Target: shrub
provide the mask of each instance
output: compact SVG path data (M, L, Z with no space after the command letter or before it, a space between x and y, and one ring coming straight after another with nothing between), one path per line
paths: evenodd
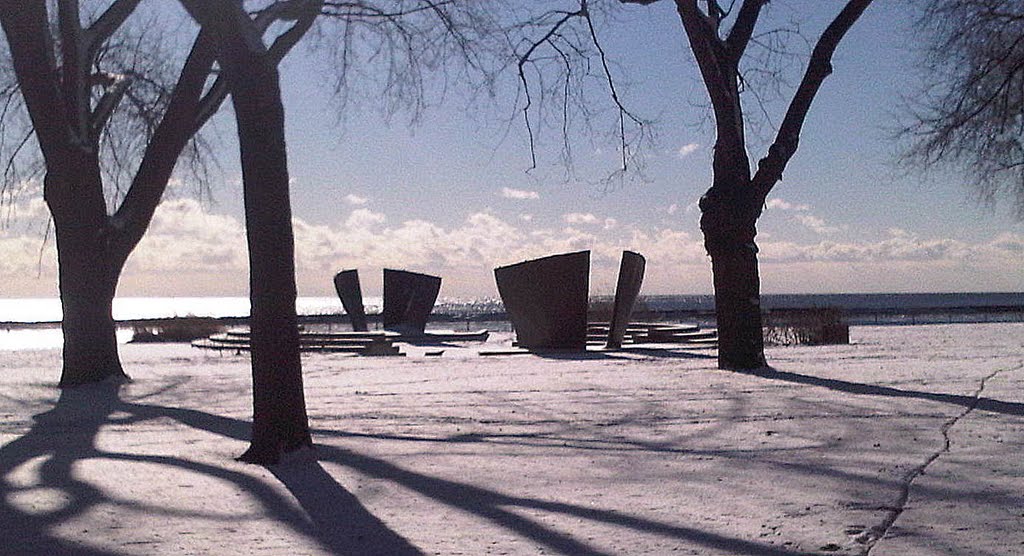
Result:
M822 307L820 308L771 310L764 314L764 342L769 345L816 345L849 344L849 326L845 321L842 309L832 307Z

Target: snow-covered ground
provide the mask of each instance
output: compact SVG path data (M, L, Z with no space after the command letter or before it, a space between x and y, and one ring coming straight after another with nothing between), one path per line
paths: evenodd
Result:
M706 352L655 352L559 356L476 356L473 349L447 349L444 356L374 358L314 353L304 358L307 401L317 449L268 469L233 461L245 449L250 411L248 358L171 345L124 345L125 366L135 381L120 388L92 387L58 392L59 352L52 350L3 352L0 363L0 553L5 554L742 554L1003 555L1024 553L1024 324L973 324L905 327L856 327L849 346L774 348L768 351L774 370L747 374L717 370Z

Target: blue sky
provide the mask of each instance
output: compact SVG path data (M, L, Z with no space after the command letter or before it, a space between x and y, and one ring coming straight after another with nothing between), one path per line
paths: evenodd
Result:
M341 268L360 268L368 295L379 293L379 268L388 266L441 274L445 279L442 296L495 296L491 268L532 257L579 249L594 249L593 292L611 291L621 249L634 249L649 257L645 293L711 293L710 265L702 250L695 203L709 184L712 135L702 121L705 96L671 2L622 8L617 24L600 29L628 107L652 121L658 138L647 152L644 179L610 184L598 180L616 167L615 140L600 133L576 137L573 156L578 179L567 179L558 159L558 130L542 129L539 144L540 167L531 171L525 131L507 94L490 105L467 106L465 91L456 90L411 127L402 113L385 125L372 99L349 106L341 125L324 83L329 80L318 57L299 46L283 69L301 295L332 295L330 277ZM1006 206L992 210L975 204L958 175L902 176L892 168L894 147L888 136L901 95L913 92L913 57L898 2L878 0L853 29L834 57L835 72L825 83L806 123L800 148L772 195L760 225L763 291L777 293L847 292L1024 291L1024 226L1010 218ZM216 122L224 142L223 168L208 200L193 201L189 184L178 184L126 270L119 295L247 295L239 181L229 114ZM39 221L46 216L39 201L24 200L14 223L0 231L1 271L11 278L8 296L51 296L57 291L50 247L40 256ZM803 33L815 37L841 2L794 2L772 2L772 16L780 20L804 14ZM594 118L596 130L610 129L613 120ZM751 155L762 155L763 143L752 140ZM778 122L783 105L768 106Z

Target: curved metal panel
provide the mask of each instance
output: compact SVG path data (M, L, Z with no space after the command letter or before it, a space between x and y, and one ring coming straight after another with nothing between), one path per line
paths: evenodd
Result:
M400 270L383 269L383 303L382 318L385 329L392 329L407 333L423 333L428 319L438 296L442 280L440 277Z
M336 274L333 281L337 292L345 311L349 315L353 331L364 332L368 330L366 315L363 303L360 284L357 269L343 271Z
M623 251L615 294L614 302L607 343L608 348L617 349L621 347L634 305L638 297L644 277L646 262L644 256L631 251Z
M590 250L550 256L494 269L498 290L508 315L515 329L519 346L526 348L560 348L585 349L586 345L589 282Z

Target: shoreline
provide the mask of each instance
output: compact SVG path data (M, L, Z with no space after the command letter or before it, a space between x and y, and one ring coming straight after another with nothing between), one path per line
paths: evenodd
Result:
M1007 305L1003 306L985 306L847 309L842 312L844 322L851 326L884 326L893 325L1024 322L1024 305ZM144 328L191 321L198 323L228 326L248 325L249 316L187 316L179 316L116 320L117 328ZM711 327L716 323L714 310L702 309L677 309L673 310L641 310L633 312L633 320L640 322L694 322ZM506 312L482 312L478 313L432 313L429 324L474 323L509 323ZM348 326L350 322L348 316L343 314L313 314L297 316L300 325ZM14 330L41 328L53 328L61 326L60 320L32 321L0 321L0 330ZM769 315L773 312L783 313L788 311L808 309L803 307L773 307L762 314ZM368 323L379 328L381 324L381 315L377 313L366 314Z

